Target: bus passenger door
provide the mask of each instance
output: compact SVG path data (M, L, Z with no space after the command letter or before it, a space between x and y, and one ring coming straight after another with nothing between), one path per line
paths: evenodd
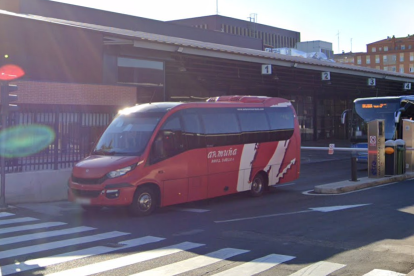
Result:
M201 200L207 198L208 191L207 162L207 151L205 147L205 136L202 134L203 130L197 109L187 109L185 110L181 110L183 126L183 135L187 149L185 156L188 161L189 191L188 192L188 201L192 201Z
M163 206L181 203L188 201L188 160L186 148L180 127L171 127L172 123L170 119L166 123L158 133L151 148L150 161L152 169L151 175L158 183L162 183L161 190L161 205ZM174 117L170 118L174 121Z

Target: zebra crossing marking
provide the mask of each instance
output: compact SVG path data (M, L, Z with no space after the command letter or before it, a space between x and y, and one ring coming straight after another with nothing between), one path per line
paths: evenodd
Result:
M152 243L158 242L165 239L151 236L146 236L144 237L138 238L124 241L117 243L123 247L117 247L97 246L93 247L65 253L57 255L35 259L24 261L26 262L12 264L0 267L0 275L4 276L20 272L22 272L40 268L76 260L97 255L104 254L128 248L136 247L147 244Z
M66 225L66 223L60 222L46 222L48 223L43 223L28 225L19 226L4 228L0 229L0 234L4 234L9 233L18 232L30 230L34 230L39 229L52 227Z
M0 212L0 218L12 216L14 216L14 214L6 212Z
M26 217L22 218L10 219L0 220L0 225L4 225L18 223L25 222L29 222L38 220L39 219L29 217Z
M125 266L139 263L145 261L169 255L202 246L204 246L204 244L193 243L189 242L184 242L182 243L173 245L161 248L143 252L137 253L123 257L118 258L100 262L85 266L67 270L60 272L49 274L47 275L52 276L62 276L66 275L71 276L75 275L78 276L84 276L89 275L96 274L110 270L120 268Z
M59 230L41 232L41 233L30 234L12 237L0 239L0 244L4 245L21 242L39 239L43 239L45 238L58 236L71 234L78 233L86 231L95 230L96 228L89 227L83 226L79 226L81 227L77 227Z
M0 276L4 276L45 267L129 248L161 241L165 238L147 236L139 238L118 242L119 247L97 246L36 259L28 260L22 263L18 262L0 267ZM50 274L54 276L72 275L83 276L95 274L162 257L203 246L204 244L184 242L178 244L142 252L67 270ZM160 276L175 275L198 269L247 252L250 250L224 248L207 254L137 273L130 276L156 275ZM2 259L75 245L108 239L130 234L117 231L41 244L12 249L0 252L0 259ZM211 275L218 276L245 276L258 274L295 258L294 256L271 254ZM92 227L82 226L70 228L23 235L5 238L0 238L0 244L5 245L34 240L79 233L97 229ZM321 276L328 275L346 266L342 264L320 261L297 271L289 276ZM0 229L0 234L39 229L67 225L63 222L48 222L4 228ZM16 214L0 212L0 225L37 221L36 218L27 217L8 219ZM406 276L406 274L387 270L375 269L362 276ZM209 210L195 209L184 209L181 211L200 212L206 212Z
M153 269L144 271L130 276L146 276L150 275L165 276L170 276L179 274L193 270L210 265L243 253L250 252L247 250L238 249L230 248L225 248L220 250L209 253L205 255L192 258Z
M203 213L208 212L211 210L205 209L189 208L180 208L176 207L172 209L175 209L173 210L186 212Z
M130 233L126 233L117 231L110 232L99 234L89 236L70 239L53 242L45 243L39 245L35 245L29 246L13 249L2 251L0 251L0 259L12 257L29 254L38 252L70 246L80 244L97 241L105 239L113 238L128 234Z
M273 267L291 260L295 258L294 256L283 255L275 254L272 254L265 256L237 266L216 274L212 274L215 276L246 276L255 275L262 272L267 270Z
M404 276L407 274L404 274L392 271L387 270L375 269L364 275L362 276Z
M323 276L328 275L333 272L342 268L346 266L345 265L336 263L321 261L308 266L290 275L291 276Z

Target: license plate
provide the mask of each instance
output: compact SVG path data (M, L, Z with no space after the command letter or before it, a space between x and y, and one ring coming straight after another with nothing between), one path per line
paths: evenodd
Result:
M91 200L87 198L75 198L75 202L82 205L89 205L91 204Z

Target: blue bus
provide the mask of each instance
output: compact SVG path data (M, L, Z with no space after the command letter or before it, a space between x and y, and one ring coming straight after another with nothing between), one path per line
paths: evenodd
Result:
M385 119L385 140L391 140L402 139L402 119L414 119L414 95L406 95L404 96L393 96L379 97L359 98L354 100L352 109L346 110L342 113L341 120L342 124L347 124L348 128L351 147L358 148L367 148L367 122L377 119ZM367 153L363 152L357 152L357 162L367 162Z

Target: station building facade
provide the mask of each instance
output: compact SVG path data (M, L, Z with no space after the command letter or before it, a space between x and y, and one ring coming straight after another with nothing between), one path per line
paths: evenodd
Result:
M199 100L222 95L259 95L288 98L293 103L299 118L303 142L324 139L346 139L347 130L339 124L341 113L349 107L353 99L366 96L401 94L401 82L413 81L414 77L396 72L386 72L379 70L286 56L263 51L264 47L278 46L277 37L272 36L263 43L263 37L237 35L238 29L231 28L235 34L183 25L176 22L163 22L64 4L46 0L0 0L0 51L9 55L8 61L24 68L26 75L18 81L18 105L25 107L38 106L45 110L51 108L68 111L75 109L108 111L113 112L122 107L139 103L161 101ZM366 86L366 77L378 77L377 86L374 90ZM321 81L321 72L329 71L332 78L328 81ZM271 74L263 74L262 65L271 66ZM108 123L108 115L98 123L102 128ZM300 33L292 32L298 41ZM230 18L227 25L235 24ZM87 121L84 116L80 124ZM84 126L90 128L92 122ZM294 43L293 38L287 43Z

